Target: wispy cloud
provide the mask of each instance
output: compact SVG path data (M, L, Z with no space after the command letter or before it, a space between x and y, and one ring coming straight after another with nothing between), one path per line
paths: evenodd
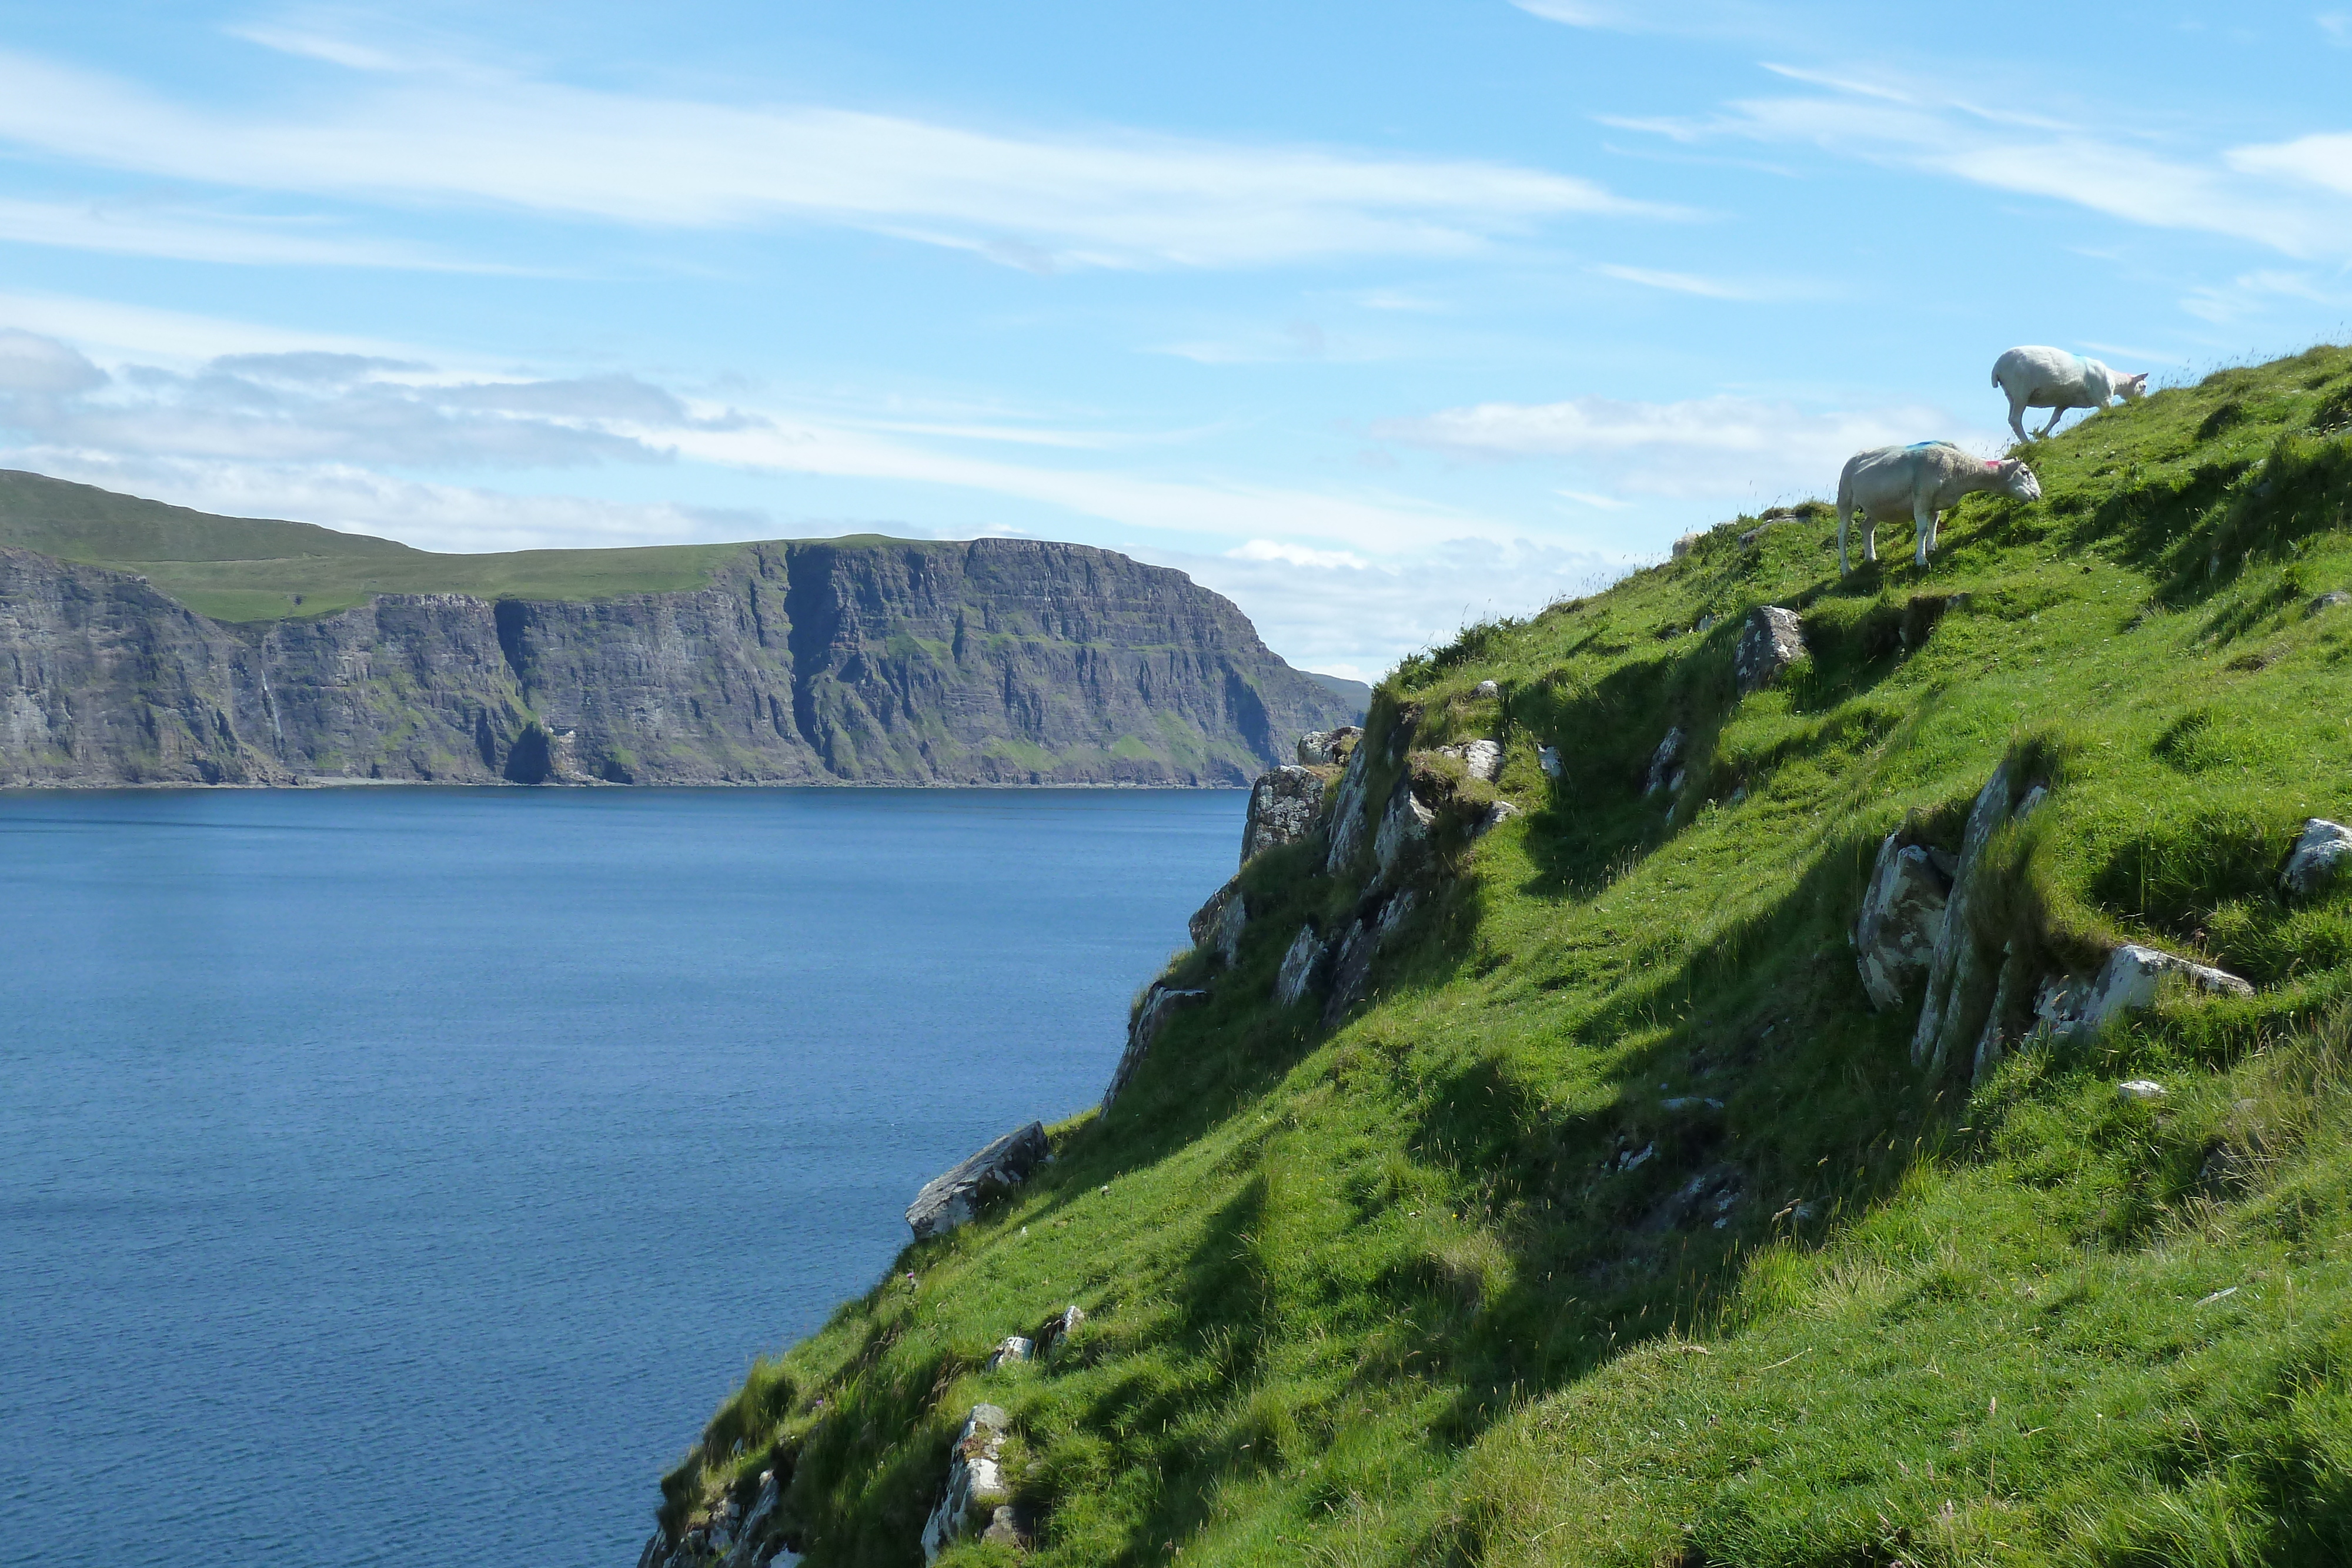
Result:
M1753 300L1762 297L1754 288L1692 274L1602 263L1591 268L1597 274L1644 287L1720 300Z
M261 218L111 202L54 203L0 198L0 240L105 253L240 265L289 265L396 268L409 270L493 272L516 270L483 263L446 257L412 245L340 235L311 220Z
M303 114L235 111L168 99L124 80L0 50L0 141L89 164L243 191L496 206L574 219L691 229L799 221L841 225L962 249L1027 268L1270 266L1349 255L1460 255L1565 217L1664 214L1580 177L1486 161L1404 158L1171 137L1115 128L1058 135L982 129L819 105L744 106L625 94L429 61L390 70L373 50L303 35L303 56L351 72L337 93Z
M1862 411L1808 412L1790 403L1720 394L1667 403L1583 397L1546 404L1492 402L1451 409L1418 418L1385 421L1374 432L1386 439L1452 454L1495 458L1559 458L1611 479L1614 488L1666 497L1704 497L1819 490L1832 483L1843 462L1856 450L1899 442L1970 434L1936 411L1919 406ZM1607 507L1612 500L1589 492L1560 491L1570 499Z
M1835 73L1768 65L1776 74L1823 89L1822 93L1740 99L1712 117L1606 118L1603 122L1689 144L1728 139L1779 144L1811 144L1840 156L1928 171L1983 186L2063 202L2144 226L2206 232L2250 240L2294 256L2352 256L2352 203L2335 198L2352 196L2352 135L2328 134L2208 152L2165 151L2152 139L2103 133L2035 110L2019 109L1888 74L1853 69Z

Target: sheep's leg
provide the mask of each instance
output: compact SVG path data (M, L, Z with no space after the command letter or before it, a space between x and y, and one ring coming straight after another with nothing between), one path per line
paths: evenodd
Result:
M2068 410L2064 404L2053 409L2050 419L2037 434L2037 438L2047 438Z
M1862 514L1862 522L1864 532L1864 559L1865 564L1874 564L1878 559L1875 549L1875 529L1876 517L1866 507Z
M1838 540L1840 577L1849 575L1851 569L1848 551L1848 542L1852 518L1850 511L1841 506L1839 516Z
M2021 444L2029 438L2022 424L2021 417L2028 405L2025 398L2015 393L2009 393L2009 422L2017 441Z
M1915 565L1924 570L1935 546L1939 513L1928 500L1922 498L1915 503L1915 523L1917 540L1915 556Z

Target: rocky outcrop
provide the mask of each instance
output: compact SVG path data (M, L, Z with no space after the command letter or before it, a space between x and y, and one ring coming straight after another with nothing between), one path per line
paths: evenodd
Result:
M1789 666L1806 655L1799 616L1792 612L1777 606L1760 606L1751 612L1742 629L1734 654L1734 674L1738 691L1744 695L1773 684Z
M1498 779L1502 762L1502 749L1498 742L1486 738L1475 738L1456 746L1438 747L1438 754L1462 762L1466 777L1490 783Z
M1133 1078L1162 1029L1177 1011L1208 1001L1210 994L1206 989L1178 989L1156 982L1146 990L1131 1019L1129 1036L1100 1104L1107 1112L1119 1093Z
M1973 874L1993 833L2008 820L2011 805L2010 769L2005 762L1996 770L1973 804L1953 873L1953 885L1929 959L1925 998L1912 1040L1913 1063L1938 1071L1958 1045L1974 1040L1991 1012L2000 966L2000 958L1989 953L1970 921L1970 907L1979 895Z
M2154 1005L2168 979L2208 995L2250 997L2254 993L2251 983L2226 971L2141 945L2125 944L2116 948L2095 977L2063 977L2046 981L2034 998L2034 1015L2053 1034L2066 1035L2093 1032L2115 1018Z
M1288 1008L1305 998L1319 986L1327 947L1311 926L1303 926L1284 954L1271 995L1276 1006Z
M1020 1184L1050 1153L1042 1124L1034 1122L994 1141L926 1185L905 1213L907 1221L918 1240L939 1235L970 1221L988 1199Z
M1228 967L1238 960L1240 944L1246 928L1247 915L1245 900L1237 876L1225 883L1189 919L1188 927L1194 946L1214 952Z
M1309 732L1300 737L1296 746L1296 760L1302 767L1328 767L1342 764L1363 732L1356 726L1343 726L1332 730Z
M1883 1012L1898 1008L1926 977L1942 928L1955 862L1925 846L1901 844L1897 834L1889 834L1882 842L1853 935L1860 973L1873 1006Z
M1374 835L1373 851L1377 883L1391 885L1410 872L1428 848L1439 818L1436 810L1417 793L1410 770L1399 778Z
M1672 794L1679 793L1685 775L1681 761L1686 737L1681 727L1671 727L1654 752L1645 777L1644 796L1654 796L1662 792Z
M1019 539L961 543L821 541L748 545L701 590L582 601L492 600L463 594L383 594L336 615L244 623L216 622L182 607L131 573L0 547L0 784L273 783L343 779L448 782L1244 784L1290 755L1296 737L1349 716L1349 703L1270 653L1235 606L1178 573L1086 547Z
M1028 1542L1002 1462L1002 1448L1011 1426L1010 1417L1000 1406L983 1404L973 1406L952 1448L944 1493L924 1526L920 1542L926 1563L934 1560L951 1544L977 1534L982 1540L1020 1546Z
M1331 798L1325 870L1329 874L1342 874L1350 869L1364 849L1367 831L1365 807L1370 747L1359 744L1352 751Z
M2282 889L2294 897L2311 897L2330 885L2340 873L2347 860L2352 858L2352 831L2335 822L2321 819L2308 819L2303 823L2280 879Z
M1328 987L1322 1018L1327 1024L1336 1023L1368 990L1373 960L1413 913L1420 895L1410 887L1373 901L1362 910L1336 941L1330 959Z
M1241 858L1244 864L1262 852L1305 840L1315 827L1325 788L1324 777L1307 766L1286 765L1264 773L1254 784L1248 807Z

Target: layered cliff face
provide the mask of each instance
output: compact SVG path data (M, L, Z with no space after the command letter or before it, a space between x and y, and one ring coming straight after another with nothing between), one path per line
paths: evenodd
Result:
M1244 784L1299 734L1349 717L1349 703L1274 656L1234 606L1177 573L1085 547L1013 539L951 544L852 540L744 546L696 591L585 600L493 599L457 593L383 594L335 615L238 623L198 616L133 573L0 547L0 782L21 785L332 780L710 783L1059 783Z

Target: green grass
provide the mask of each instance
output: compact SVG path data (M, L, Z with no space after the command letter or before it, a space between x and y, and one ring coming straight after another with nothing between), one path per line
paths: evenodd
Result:
M781 1464L793 1537L814 1563L912 1563L962 1414L983 1396L1013 1413L1017 1482L1040 1520L1037 1563L1420 1564L2333 1563L2352 1547L2352 886L2306 906L2280 901L2274 873L2302 819L2352 813L2352 610L2305 617L2312 596L2352 582L2352 352L2326 348L2100 414L2032 453L2043 501L1968 500L1924 573L1896 539L1881 567L1839 580L1832 525L1816 511L1738 546L1744 517L1610 591L1407 661L1377 693L1368 746L1494 735L1506 743L1500 791L1529 810L1449 861L1367 1004L1332 1030L1265 998L1299 923L1341 917L1357 894L1305 845L1260 857L1244 873L1253 918L1234 970L1180 953L1170 973L1216 993L1171 1026L1117 1109L1056 1127L1057 1162L972 1227L908 1250L885 1282L763 1367L666 1485L674 1522ZM1901 821L1950 847L1975 792L2000 760L2052 786L2047 805L1993 841L1984 929L2049 967L2088 963L2121 937L2199 955L2257 982L2252 1000L2172 1000L2095 1039L2011 1057L1980 1084L1911 1066L1911 1016L1870 1013L1845 939L1879 838ZM1738 698L1729 668L1741 615L1766 601L1801 611L1811 654L1779 688ZM1075 1300L1090 1319L1048 1363L981 1374L988 1347ZM1673 803L1640 793L1647 759L1670 723L1688 730L1689 783ZM2164 1082L2158 1104L2120 1101L2122 1077ZM1546 779L1536 747L1559 747L1564 777Z
M223 622L249 622L322 615L351 608L376 593L464 593L479 597L573 601L700 589L747 548L731 544L452 554L420 551L396 542L297 522L214 516L18 471L0 471L0 542L72 560L141 573L158 590L200 613ZM875 536L859 536L841 543L882 542Z

